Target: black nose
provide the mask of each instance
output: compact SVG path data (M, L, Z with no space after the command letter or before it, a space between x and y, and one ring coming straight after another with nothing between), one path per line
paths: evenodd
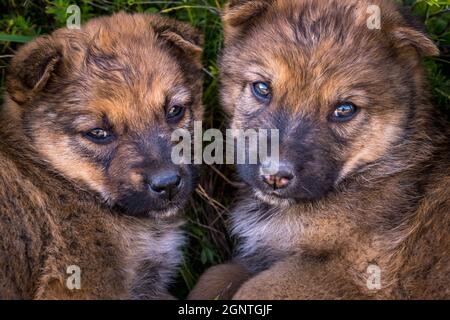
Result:
M181 177L177 172L173 171L162 171L152 176L150 184L150 190L162 196L166 196L169 198L173 197L177 192L181 184Z
M272 175L262 175L261 177L263 181L275 190L279 189L283 189L287 187L291 182L294 178L294 175L291 170L286 167L281 167L279 171L276 174Z

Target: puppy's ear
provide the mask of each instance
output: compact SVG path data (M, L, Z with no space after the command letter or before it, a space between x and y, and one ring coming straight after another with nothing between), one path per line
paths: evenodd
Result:
M161 36L181 49L186 52L195 55L201 55L202 51L202 40L196 39L191 38L186 36L185 34L181 34L175 31L166 30L161 33Z
M57 49L55 44L51 37L47 36L43 36L23 46L13 58L9 68L6 83L6 88L12 100L19 104L24 104L34 95L45 88L55 69L62 58L61 52Z
M224 26L225 42L227 42L236 36L252 19L258 17L269 7L273 0L230 0L224 10L222 15L222 19Z
M62 56L61 52L57 49L55 44L51 37L43 36L27 44L21 48L12 60L6 80L6 89L12 99L19 104L24 104L35 94L44 89L53 72L60 61Z
M398 27L393 29L391 33L393 42L395 47L399 49L414 48L420 55L424 57L433 56L438 56L440 53L438 48L431 39L430 39L422 32L413 28L409 27Z
M184 53L197 59L200 59L203 49L203 35L197 30L193 27L184 23L179 22L173 20L165 19L163 23L157 26L155 26L155 30L159 36L167 41L176 47L182 50Z

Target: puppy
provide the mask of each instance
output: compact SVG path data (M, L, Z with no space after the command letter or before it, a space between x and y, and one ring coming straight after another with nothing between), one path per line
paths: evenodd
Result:
M131 15L120 13L113 16L91 20L79 30L60 29L48 36L41 37L22 47L12 60L7 81L7 92L0 116L0 299L154 299L169 298L167 287L179 264L184 237L180 227L183 223L181 208L194 187L196 174L193 166L173 164L171 160L171 133L178 128L192 130L193 120L200 120L202 115L201 38L196 30L185 24L155 15Z
M242 0L230 2L224 13L225 47L221 63L223 104L232 115L232 127L236 129L279 129L280 160L277 174L268 174L261 165L238 165L238 173L247 186L231 215L232 233L240 241L231 264L211 268L200 280L190 297L194 299L232 296L238 299L450 299L450 149L448 125L442 121L428 94L425 72L421 64L422 57L439 55L437 47L391 0L337 0L323 1L301 0Z

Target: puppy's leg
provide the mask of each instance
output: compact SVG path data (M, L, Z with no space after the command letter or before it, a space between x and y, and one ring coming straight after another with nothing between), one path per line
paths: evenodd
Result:
M338 261L333 261L327 262L306 260L301 257L294 257L279 262L267 270L253 277L242 285L233 297L234 300L292 300L351 299L363 299L374 298L365 294L358 285L350 280L351 277L346 277L342 270Z
M215 299L224 300L229 300L234 295L241 285L243 283L250 278L251 274L245 267L237 263L230 262L230 263L218 265L210 268L201 276L197 284L191 292L188 297L189 300L211 300Z

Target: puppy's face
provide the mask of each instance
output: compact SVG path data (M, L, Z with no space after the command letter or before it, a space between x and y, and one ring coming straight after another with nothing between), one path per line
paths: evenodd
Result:
M389 154L394 144L399 144L407 133L415 112L415 99L424 99L415 93L422 92L422 77L418 56L436 54L437 50L433 43L419 32L409 27L394 7L386 1L375 1L381 9L381 30L367 28L368 8L374 1L292 1L284 0L262 1L231 1L224 16L226 36L226 47L222 61L222 96L225 107L233 114L232 127L242 129L279 129L280 162L277 175L267 175L260 165L239 165L238 169L241 176L264 200L275 203L288 203L320 199L350 175L363 171Z
M35 147L56 170L100 195L109 205L119 207L124 213L137 216L168 215L177 212L194 187L195 173L192 166L174 164L171 160L171 133L178 128L192 130L194 120L201 120L201 76L199 40L195 36L195 31L184 25L158 17L119 14L114 16L91 21L79 31L59 30L50 37L32 44L16 57L15 66L22 68L18 61L25 65L42 65L40 74L47 78L30 85L33 95L21 89L27 80L13 77L9 87L12 98L22 104L24 126ZM47 81L40 89L40 81Z

